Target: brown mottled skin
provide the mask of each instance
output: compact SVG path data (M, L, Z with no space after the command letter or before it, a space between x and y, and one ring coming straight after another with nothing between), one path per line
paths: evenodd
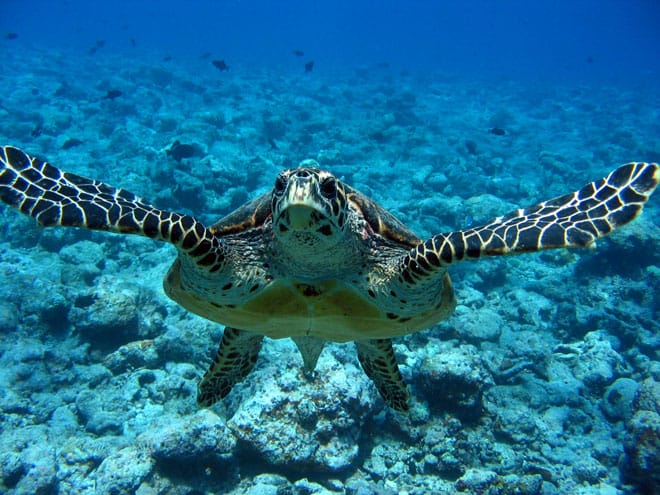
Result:
M173 244L180 252L164 281L165 291L173 300L194 313L227 326L215 360L199 385L198 402L207 407L228 394L233 385L249 374L257 359L263 337L278 338L291 337L300 350L306 370L313 370L324 343L354 341L362 367L375 384L386 403L400 411L408 410L408 391L397 366L390 339L425 329L448 317L455 307L455 296L447 270L453 263L487 256L515 254L553 248L584 247L637 217L659 181L660 173L657 164L630 163L572 193L496 218L485 225L435 236L423 241L377 204L310 161L278 174L273 189L208 228L191 216L156 209L129 192L58 169L13 147L0 148L0 199L46 226L70 226L128 234L138 234Z

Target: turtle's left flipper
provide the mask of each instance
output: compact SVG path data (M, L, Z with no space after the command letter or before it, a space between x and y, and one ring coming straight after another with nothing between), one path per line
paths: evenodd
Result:
M196 264L216 269L223 265L227 247L200 222L191 216L160 210L144 202L134 194L85 177L65 172L36 157L32 157L16 147L5 146L0 148L0 200L33 218L43 226L56 226L77 227L121 233L137 234L172 243L179 249L195 259Z
M482 226L434 236L412 249L405 258L401 276L408 284L424 279L454 263L486 256L513 254L565 247L587 247L597 239L630 222L638 215L660 180L660 169L656 163L629 163L618 168L602 179L588 184L579 190L497 218Z
M247 376L255 365L262 344L263 336L250 332L226 327L217 353L214 361L198 385L197 403L202 406L208 407L228 395L234 385Z
M398 411L405 412L409 410L409 392L398 367L394 353L391 339L374 339L355 342L359 360L367 376L373 381L381 396L388 405Z

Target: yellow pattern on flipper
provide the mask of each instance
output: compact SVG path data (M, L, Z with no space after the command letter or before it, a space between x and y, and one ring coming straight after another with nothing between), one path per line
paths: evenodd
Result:
M399 411L407 411L409 394L392 349L392 338L423 330L448 317L457 303L447 269L454 263L489 256L516 254L546 249L591 246L595 240L635 219L659 182L660 174L657 164L629 163L576 191L497 218L481 226L434 236L423 242L402 223L366 196L307 159L301 167L282 171L277 177L272 190L240 208L208 228L192 216L160 210L127 191L59 169L12 146L0 147L0 199L45 226L77 227L126 234L136 234L173 244L179 252L163 283L166 294L189 311L227 326L215 359L198 387L198 403L208 407L228 394L254 367L264 336L295 339L307 369L314 367L325 341L354 341L361 365L387 404Z

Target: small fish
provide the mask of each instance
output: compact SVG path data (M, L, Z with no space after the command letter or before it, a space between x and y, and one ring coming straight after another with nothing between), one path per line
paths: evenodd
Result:
M276 150L279 149L277 145L277 144L274 139L270 138L268 141L272 149Z
M172 60L172 56L168 55L165 55L162 60L165 62L168 62Z
M471 140L466 140L465 142L465 146L468 152L472 155L477 155L479 154L478 147L477 143L475 141Z
M229 66L226 64L224 60L213 60L212 62L213 66L217 68L220 71L225 71L229 70Z
M296 57L300 57L304 56L304 52L302 50L296 49L297 50L293 50L292 52Z
M120 90L116 89L109 89L103 99L108 99L113 100L120 96L123 94Z
M41 135L43 131L43 127L41 123L39 123L34 127L30 133L31 137L37 137Z
M304 66L305 72L312 72L314 65L314 61L308 61Z
M98 50L104 46L105 46L106 41L101 39L96 41L95 45L89 49L88 54L90 55L94 55Z
M489 130L489 132L492 134L500 136L506 135L506 131L503 129L498 127L494 127Z
M136 42L135 38L132 38L131 36L130 41L132 47L136 47Z
M197 151L194 145L190 144L182 144L179 140L175 140L170 147L166 152L167 155L170 156L180 163L182 159L186 158L190 158L196 155Z
M62 144L61 149L66 150L83 144L83 141L80 140L76 138L70 138Z
M14 32L9 32L5 34L4 38L8 40L13 40L18 38L18 34Z

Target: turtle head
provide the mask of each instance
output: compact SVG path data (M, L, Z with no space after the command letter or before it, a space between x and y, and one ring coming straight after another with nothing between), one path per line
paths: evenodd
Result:
M272 197L273 230L277 237L290 243L317 246L331 244L344 237L347 221L347 201L343 183L330 173L316 168L317 163L312 160L305 160L299 168L286 170L280 173L276 179Z

